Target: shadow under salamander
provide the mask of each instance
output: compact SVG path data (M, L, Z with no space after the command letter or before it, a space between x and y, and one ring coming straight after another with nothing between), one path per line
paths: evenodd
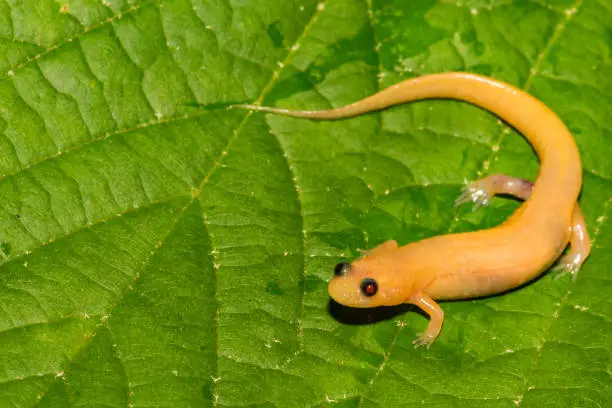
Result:
M420 309L412 304L403 304L395 306L384 306L372 308L353 308L342 305L331 299L328 304L328 309L333 318L342 323L352 325L361 325L372 324L391 319L402 314L415 312L425 317L429 317Z

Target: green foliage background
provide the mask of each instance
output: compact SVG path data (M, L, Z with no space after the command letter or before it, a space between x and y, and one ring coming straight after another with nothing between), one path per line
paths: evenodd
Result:
M612 304L610 203L612 198L612 2L606 0L257 0L0 0L0 407L392 407L396 406L563 407L611 407ZM341 106L409 77L450 70L477 72L514 83L540 98L558 113L574 133L582 153L585 178L581 201L594 242L593 254L575 281L543 279L504 296L443 304L447 317L442 334L430 350L413 349L410 342L428 321L414 310L354 315L330 304L326 288L334 264L392 237L403 244L429 236L496 225L518 206L504 198L477 212L452 208L463 182L493 171L534 178L538 163L527 143L493 116L467 104L448 101L420 102L341 122L319 123L237 111L195 109L188 102L211 104L244 100L285 107L318 108Z

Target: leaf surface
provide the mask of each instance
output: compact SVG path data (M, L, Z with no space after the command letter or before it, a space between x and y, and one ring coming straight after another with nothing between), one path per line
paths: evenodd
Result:
M612 4L606 0L493 1L309 0L64 0L0 0L0 399L0 407L202 407L211 406L314 407L472 406L485 407L605 407L611 404L612 305L610 204L612 200L612 61ZM288 108L331 108L350 103L412 76L456 70L480 73L512 83L537 96L559 114L575 136L583 157L584 184L581 202L594 243L593 252L576 281L548 276L503 296L443 304L446 316L443 332L430 350L414 349L410 342L428 323L416 310L350 311L330 303L326 288L334 265L390 238L405 243L444 233L475 230L500 224L519 204L501 197L477 212L452 206L464 182L495 171L534 179L539 165L527 141L492 115L462 102L423 101L339 122L312 122L256 113L193 107L247 101Z

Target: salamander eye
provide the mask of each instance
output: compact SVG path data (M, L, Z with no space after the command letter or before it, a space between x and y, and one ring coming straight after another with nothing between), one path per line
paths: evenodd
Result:
M346 262L343 262L339 263L335 266L334 271L335 276L343 276L347 274L351 267L351 264Z
M373 279L369 278L366 278L362 281L361 286L361 291L366 297L370 297L374 296L377 292L378 290L378 286L377 282Z

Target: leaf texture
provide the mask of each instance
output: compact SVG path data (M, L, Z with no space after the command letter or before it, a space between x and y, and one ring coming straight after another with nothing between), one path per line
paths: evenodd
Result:
M612 148L612 2L605 0L432 1L372 0L0 0L0 407L403 407L611 407L612 291L611 256ZM410 77L455 70L484 74L515 84L544 101L562 118L574 134L583 158L584 184L581 202L594 243L592 255L575 281L547 276L503 296L443 304L446 316L443 332L430 350L414 349L410 343L428 321L413 309L350 311L330 303L326 288L335 264L387 239L403 244L438 234L484 228L499 224L519 203L501 198L475 213L452 205L464 182L496 171L534 179L539 165L527 141L491 114L458 101L422 101L348 120L322 123L247 112L192 107L246 101L288 108L326 108L342 106Z

